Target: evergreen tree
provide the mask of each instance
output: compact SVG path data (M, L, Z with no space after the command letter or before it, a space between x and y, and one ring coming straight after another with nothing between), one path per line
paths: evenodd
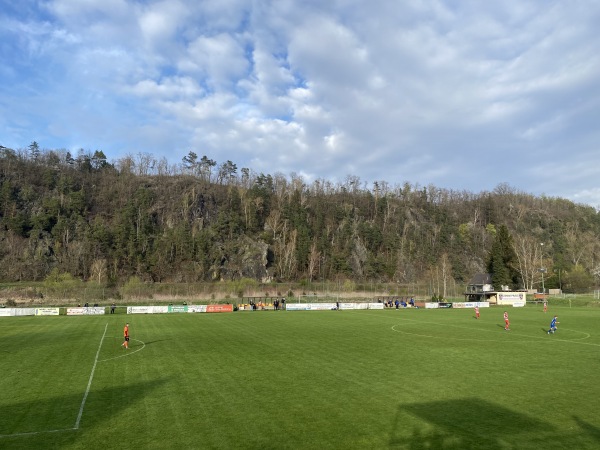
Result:
M188 170L192 174L196 172L196 170L198 163L197 158L198 158L196 153L192 151L190 151L187 155L182 158L184 168Z
M519 281L517 267L517 257L513 245L512 237L505 225L500 225L496 234L492 247L488 264L488 270L492 275L492 283L495 290L502 290L505 285L510 289L517 288Z
M39 145L36 141L34 141L28 146L29 150L32 160L36 161L39 159L41 152Z

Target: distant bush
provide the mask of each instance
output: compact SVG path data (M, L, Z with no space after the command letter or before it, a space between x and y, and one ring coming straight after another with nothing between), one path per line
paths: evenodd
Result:
M123 298L153 298L153 294L154 294L152 285L146 285L138 276L132 276L127 281L119 290Z
M56 267L49 274L44 281L43 285L46 291L49 296L64 298L76 296L78 295L84 285L84 282L74 277L69 273L65 272L60 272Z

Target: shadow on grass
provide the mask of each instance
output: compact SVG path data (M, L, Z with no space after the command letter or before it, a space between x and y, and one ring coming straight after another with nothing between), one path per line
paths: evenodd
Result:
M114 387L97 391L91 390L84 406L79 430L75 428L82 404L84 393L80 392L73 394L9 404L0 404L0 449L7 445L13 449L12 442L17 449L19 444L27 448L45 448L36 446L37 442L50 444L50 441L70 442L76 439L79 432L96 426L125 408L147 396L154 390L167 381L160 379L155 381L137 383L132 385ZM104 404L102 408L94 407L90 409L90 402ZM85 414L91 410L94 414Z
M600 443L600 428L590 424L581 419L577 416L573 416L574 421L578 424L581 429L583 430L597 442Z
M500 449L525 440L529 434L539 435L553 431L551 425L543 421L483 400L473 398L457 400L409 404L399 406L396 422L390 440L390 448L431 449ZM425 422L422 428L413 427L412 432L402 428L403 416L407 423L414 423L414 416Z
M517 448L543 448L550 443L553 448L597 448L600 441L600 429L574 416L580 430L565 434L547 422L480 399L473 398L456 400L399 405L389 441L389 448L428 449L494 449ZM420 421L423 425L415 426Z

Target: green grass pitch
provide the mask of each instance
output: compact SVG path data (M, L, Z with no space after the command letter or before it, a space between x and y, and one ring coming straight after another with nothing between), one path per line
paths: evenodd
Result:
M481 309L481 318L476 321L472 310L297 311L242 312L217 314L116 315L76 317L0 317L0 448L5 449L377 449L534 449L549 448L600 449L600 311L592 308L552 308L544 314L539 307L509 308L511 331L503 331L503 308ZM124 321L130 321L131 349L121 348ZM557 334L546 334L553 313L560 316Z

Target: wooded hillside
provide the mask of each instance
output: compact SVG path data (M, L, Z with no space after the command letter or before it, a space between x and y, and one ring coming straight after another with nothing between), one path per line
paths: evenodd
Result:
M75 158L67 151L41 150L35 142L24 150L0 149L0 275L2 281L44 280L52 273L68 273L80 279L119 283L133 276L153 282L210 281L250 278L261 281L342 280L412 283L434 280L441 289L449 282L466 283L474 273L492 270L494 250L514 252L503 262L510 268L510 280L517 288L540 288L540 267L546 268L545 287L560 287L567 292L594 289L600 274L600 217L594 208L558 198L538 198L501 184L492 192L458 192L432 186L414 186L398 180L379 181L368 186L353 175L340 184L318 179L310 184L297 175L257 174L230 161L221 164L190 152L177 167L144 153L109 163L103 152L80 152ZM493 246L500 238L504 245Z

